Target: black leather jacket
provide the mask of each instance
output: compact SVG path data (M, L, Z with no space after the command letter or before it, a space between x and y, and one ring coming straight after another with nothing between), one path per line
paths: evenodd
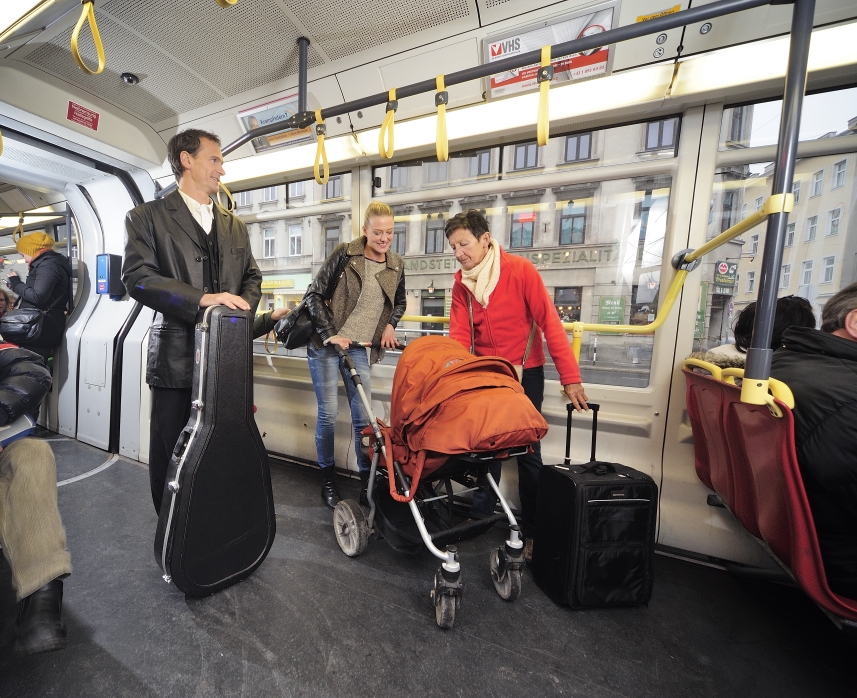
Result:
M45 397L51 386L51 376L41 356L28 350L7 344L0 346L0 427L35 409Z
M145 203L130 211L126 217L126 243L122 274L124 283L131 297L157 311L150 333L146 378L148 385L171 388L191 388L193 374L194 326L201 298L206 292L203 287L203 255L209 251L202 248L191 214L179 191L175 190L162 199ZM262 275L253 256L246 226L236 217L215 204L214 215L218 238L220 287L222 291L241 296L254 312L260 299Z
M47 311L40 336L31 346L47 348L52 348L61 344L66 322L66 313L71 285L72 266L64 255L48 249L30 262L26 283L17 277L11 277L10 282L11 290L21 298L21 308L37 308Z
M356 306L361 290L364 271L364 252L366 237L362 236L352 242L339 245L326 260L306 292L307 305L315 330L312 340L317 347L326 339L336 335ZM387 323L396 327L406 308L406 296L403 258L392 251L386 251L386 267L377 277L384 295L384 308L380 316L373 340L373 344L379 343ZM375 363L383 358L383 350L373 348L371 361Z

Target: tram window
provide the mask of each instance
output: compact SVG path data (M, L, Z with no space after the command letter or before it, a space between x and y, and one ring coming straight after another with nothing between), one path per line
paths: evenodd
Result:
M406 255L406 234L407 228L404 223L396 223L394 226L394 235L392 243L392 251L402 256Z
M790 285L791 264L785 264L781 266L780 283L780 289L788 289Z
M584 244L584 234L586 218L586 210L583 204L573 201L569 201L562 207L560 221L560 226L559 245Z
M276 228L263 228L263 258L271 258L275 257L275 244Z
M581 320L582 287L576 287L564 287L556 288L554 292L554 303L558 314L562 322L576 322Z
M532 169L537 166L538 144L534 141L529 143L517 144L514 151L514 170Z
M795 231L795 223L791 223L787 225L785 247L794 247Z
M831 256L827 257L824 257L822 261L822 277L819 283L822 284L829 284L833 283L835 266L835 256Z
M846 161L842 160L834 164L833 169L833 181L830 189L836 189L842 187L845 183Z
M341 176L332 176L324 186L324 199L337 199L341 197Z
M262 202L275 202L277 199L277 194L278 186L271 186L269 187L264 187L262 191Z
M426 254L437 254L445 251L445 245L446 241L444 231L445 221L441 218L427 219L426 224L426 243L425 250Z
M338 226L329 226L325 228L325 259L331 255L336 247L340 244L340 240L341 236L340 227Z
M512 214L510 241L510 248L524 248L533 246L533 236L536 218L535 210L517 212Z
M812 216L807 219L807 227L804 242L811 242L816 241L817 233L818 215Z
M252 205L252 191L244 191L238 192L235 196L236 207L248 207Z
M799 139L805 141L853 134L857 114L857 86L806 95L803 100ZM781 99L748 105L736 106L728 105L724 108L719 150L776 145L778 137L782 104ZM736 116L736 112L741 112L741 116Z
M814 260L810 259L808 260L804 260L802 264L801 285L807 286L811 285L812 281L812 277L814 262Z
M294 224L288 226L289 234L289 256L300 256L302 253L302 226L299 224Z
M651 122L646 125L646 137L645 150L658 150L670 148L674 148L676 141L676 134L678 123L678 118L672 118L659 121Z
M592 133L586 133L566 137L565 152L565 162L572 162L582 160L586 160L590 158L590 148Z

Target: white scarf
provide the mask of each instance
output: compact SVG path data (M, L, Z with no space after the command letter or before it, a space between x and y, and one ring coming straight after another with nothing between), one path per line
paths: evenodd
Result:
M468 271L463 269L461 279L464 286L472 292L475 298L483 308L487 307L490 295L497 286L500 276L500 252L499 243L492 237L489 241L489 246L485 256L481 262Z

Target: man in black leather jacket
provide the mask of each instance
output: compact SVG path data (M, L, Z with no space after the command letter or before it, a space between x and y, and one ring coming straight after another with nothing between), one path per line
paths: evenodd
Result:
M214 202L223 170L218 136L191 128L175 135L168 144L168 157L179 187L162 199L146 203L130 211L125 219L127 236L123 269L123 281L131 297L157 311L150 333L146 379L152 390L149 467L151 491L155 509L159 511L171 452L190 415L194 344L194 325L198 310L214 305L225 305L230 308L255 311L261 296L261 275L252 253L246 226L236 217Z
M794 394L795 440L798 460L817 531L828 584L832 591L851 599L857 599L857 282L830 298L822 311L822 329L790 328L782 335L783 347L773 353L771 375L787 384Z
M0 448L0 545L12 571L12 579L19 604L16 650L27 654L61 649L66 646L66 630L61 620L63 580L71 571L70 557L65 547L65 534L57 506L56 466L50 446L42 440L25 438ZM8 344L0 344L0 427L9 424L36 408L50 389L51 381L50 375L41 357L31 351Z

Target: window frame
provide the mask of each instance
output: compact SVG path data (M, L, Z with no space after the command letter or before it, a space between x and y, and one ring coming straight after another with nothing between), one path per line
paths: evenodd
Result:
M811 183L811 188L810 199L821 195L823 190L824 169L822 169L817 171L812 174Z
M831 186L831 190L833 190L844 186L846 178L847 158L833 164L833 173Z
M749 254L753 256L758 255L760 234L754 234L750 236L750 247Z
M486 149L480 149L471 154L468 159L468 169L469 177L477 177L491 175L491 148ZM485 170L482 167L484 160Z
M786 229L785 243L784 246L793 248L796 234L796 224L793 222L787 224Z
M305 196L305 189L303 180L297 180L299 181L289 182L288 185L288 196L291 200L291 198L301 198Z
M534 247L535 227L537 218L537 214L534 207L531 211L516 211L511 214L510 225L509 249L530 249ZM529 244L515 244L515 235L519 234L519 243L523 243L525 239L522 234L525 230L529 225ZM532 220L524 221L517 220L515 219L523 214L534 216ZM515 226L520 226L517 231Z
M585 132L566 136L563 151L564 163L571 163L589 160L591 159L593 132ZM586 151L584 156L581 152L581 140L586 138ZM574 157L569 157L569 145L573 142L575 143L574 152Z
M236 208L243 207L247 207L252 206L253 200L253 190L246 190L235 193L234 199L235 197Z
M262 190L262 203L272 203L278 201L278 185L271 185L273 186L263 187Z
M327 259L341 242L342 226L338 223L328 223L324 225L325 260ZM335 244L330 248L330 243L335 240L330 235L331 231L336 231Z
M790 263L781 265L780 282L779 289L788 289L790 286L790 278L792 266Z
M538 161L539 147L537 141L527 141L529 142L514 144L512 171L521 171L534 169L538 167ZM524 154L524 165L518 168L518 154L523 150ZM530 154L532 148L533 158L533 164L529 166Z
M276 227L268 227L262 229L263 251L262 259L272 259L276 257ZM269 237L268 233L272 233Z
M794 203L795 205L799 204L800 200L801 190L801 182L798 180L793 182L792 192L794 197Z
M835 269L836 255L829 256L822 257L822 264L820 276L819 285L833 284L835 277ZM827 264L828 260L831 261L829 265ZM828 270L830 278L828 280Z
M818 215L807 217L807 225L804 238L804 242L808 243L813 242L817 239Z
M812 277L814 269L814 259L802 260L801 272L800 286L808 286L812 285ZM807 273L809 277L807 281Z
M407 243L407 223L394 223L394 233L390 248L394 252L404 257L406 253Z
M839 206L829 210L827 230L825 237L838 236L841 221L842 207ZM836 225L835 230L834 229L834 220Z
M745 282L745 293L750 294L755 292L756 270L748 270Z
M426 220L425 250L425 254L443 254L446 242L444 233L445 225L445 218L433 218ZM429 242L432 241L432 249L429 249Z
M302 256L302 244L303 226L300 224L291 224L288 226L289 248L289 257L297 257ZM297 229L297 233L295 233L295 229ZM297 243L295 246L295 240Z
M585 244L586 234L587 211L585 204L579 206L583 212L565 214L566 209L574 210L575 206L566 204L560 212L558 246L581 245ZM571 220L571 227L569 241L563 243L563 223L567 220ZM575 235L574 224L576 220L582 220L579 231L580 237L579 241L575 241Z
M341 175L334 175L329 178L327 183L323 185L323 196L324 200L334 200L343 198L342 195L342 188ZM330 195L332 190L334 195Z
M645 122L644 141L644 151L652 152L671 148L675 149L677 144L680 125L679 117L670 117L668 118L653 121ZM672 139L670 143L665 144L663 136L664 132L664 125L671 120L673 122ZM651 126L657 125L658 129L656 145L650 145L650 140Z

